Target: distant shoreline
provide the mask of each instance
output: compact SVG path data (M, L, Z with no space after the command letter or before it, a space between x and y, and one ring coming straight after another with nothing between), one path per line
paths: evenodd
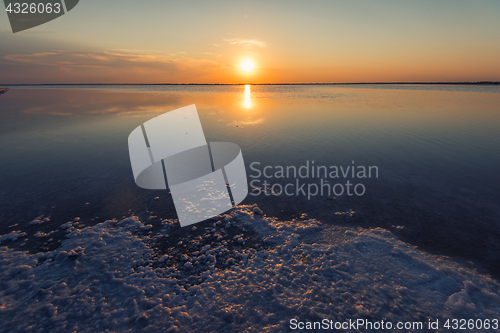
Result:
M0 83L0 86L75 86L80 85L103 86L114 86L118 85L123 86L131 85L138 86L149 86L154 85L158 86L165 85L212 85L216 86L221 85L390 85L463 85L500 85L500 81L479 81L477 82L368 82L346 83L63 83L41 84L30 84L28 83L18 84Z

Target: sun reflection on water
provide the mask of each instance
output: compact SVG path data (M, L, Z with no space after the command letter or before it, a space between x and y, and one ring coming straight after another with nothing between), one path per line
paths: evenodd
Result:
M247 109L251 107L252 106L251 99L251 90L250 85L245 85L244 95L245 93L244 105Z

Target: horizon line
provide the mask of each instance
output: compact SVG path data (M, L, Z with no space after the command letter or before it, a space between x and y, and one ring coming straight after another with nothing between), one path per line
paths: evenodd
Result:
M311 83L242 83L14 83L0 83L0 86L38 86L71 85L351 85L374 84L399 84L403 85L408 84L437 85L473 85L477 84L490 85L495 85L500 84L500 81L453 81L431 82L422 82L417 81L413 82L331 82L323 83L319 82Z

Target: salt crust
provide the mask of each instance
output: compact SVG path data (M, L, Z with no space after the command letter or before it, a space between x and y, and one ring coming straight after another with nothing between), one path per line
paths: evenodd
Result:
M332 228L312 219L283 221L257 214L254 206L240 206L218 220L227 225L234 225L258 234L268 246L256 251L237 251L225 264L225 268L216 268L215 253L226 250L223 245L215 246L200 245L200 250L182 256L182 265L171 262L169 254L157 259L150 236L144 236L143 231L152 228L134 216L118 221L108 221L80 230L64 224L69 236L56 251L31 254L10 249L6 246L0 247L0 331L7 332L280 332L288 330L290 319L296 318L300 321L318 321L324 318L338 321L361 318L390 321L425 321L429 318L500 318L499 284L492 279L465 268L452 261L420 252L395 238L391 233L382 229L336 231L344 234L334 242L324 228ZM196 284L186 284L185 275L202 263L206 268ZM167 238L170 231L180 226L173 221L165 221L163 232ZM13 232L0 238L4 240L25 236L18 232ZM316 242L306 242L312 234Z

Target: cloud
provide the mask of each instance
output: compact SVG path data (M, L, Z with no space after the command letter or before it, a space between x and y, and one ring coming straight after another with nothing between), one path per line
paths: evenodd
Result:
M151 81L170 82L180 82L187 80L200 79L222 71L225 67L214 60L190 58L180 54L172 55L144 54L116 50L114 51L90 52L72 52L64 51L23 54L12 54L4 56L0 65L6 66L15 65L25 74L32 72L39 73L48 71L59 76L63 73L71 74L77 78L96 78L101 83L107 77L117 82L123 82L131 78L138 77Z
M208 52L203 53L209 56L216 57L221 57L222 55L223 54Z
M214 62L209 60L180 57L172 57L157 55L139 54L107 51L101 52L88 52L84 53L74 52L62 52L50 52L27 54L16 54L3 56L3 58L11 61L37 65L64 67L73 68L91 68L114 67L130 66L147 68L151 67L160 68L178 69L180 70L194 67L213 66L217 66Z
M241 46L246 48L261 47L267 47L266 43L263 41L261 41L253 39L244 39L234 38L232 39L224 39L224 41L229 43L233 45L236 45Z

